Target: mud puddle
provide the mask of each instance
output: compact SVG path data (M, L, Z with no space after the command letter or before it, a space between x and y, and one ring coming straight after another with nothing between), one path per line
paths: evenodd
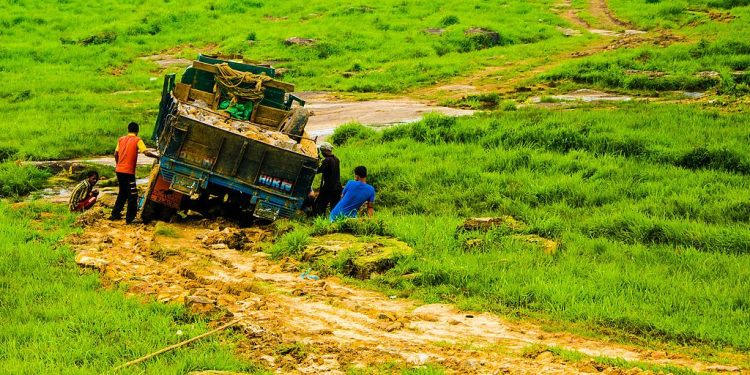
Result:
M43 189L33 194L33 197L40 198L56 203L67 203L70 198L71 192L78 182L74 181L66 181L63 183L55 183L51 186ZM94 188L100 191L99 199L101 200L104 196L110 195L108 196L116 197L118 190L117 186L111 186L101 187L97 186ZM148 185L149 178L142 178L136 179L136 185L140 187Z
M546 98L560 102L574 102L578 101L583 102L624 102L633 100L632 96L620 95L595 90L585 89L580 89L567 94L559 95L553 95L543 98L538 96L530 98L531 103L544 103Z
M194 312L225 319L240 319L241 331L246 338L239 343L239 353L260 362L278 373L317 374L342 374L353 367L370 367L392 361L407 367L437 364L451 374L536 373L555 374L586 373L632 374L643 373L638 368L624 369L601 365L591 360L570 362L552 353L546 347L558 347L590 355L685 367L700 371L710 371L713 365L695 361L678 354L652 351L588 339L565 333L550 333L533 324L507 321L493 314L462 311L450 305L438 304L420 305L416 302L353 287L334 277L312 279L296 261L289 259L275 261L262 251L264 245L274 234L267 228L239 228L225 221L192 220L181 223L126 226L122 223L103 220L106 210L101 207L81 215L78 220L84 227L83 233L70 238L79 266L99 269L105 286L124 282L130 294L145 295L162 302L184 304ZM739 370L722 366L723 370Z
M472 115L475 111L437 106L433 106L416 100L406 99L373 100L365 101L342 101L333 99L330 93L310 92L303 92L296 94L307 102L305 107L313 112L306 128L307 132L313 136L324 136L332 134L336 127L347 123L356 122L375 128L418 121L427 113L436 112L451 116L463 116Z

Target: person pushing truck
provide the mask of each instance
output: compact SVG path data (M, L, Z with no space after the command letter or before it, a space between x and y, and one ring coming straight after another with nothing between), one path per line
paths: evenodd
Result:
M135 176L138 154L140 152L147 156L158 159L159 155L148 149L138 135L139 129L139 125L135 122L128 123L128 134L119 138L115 149L114 156L116 164L115 170L118 182L118 191L117 198L111 213L110 220L117 220L121 219L121 212L127 201L125 220L128 225L135 219L137 211L137 194Z

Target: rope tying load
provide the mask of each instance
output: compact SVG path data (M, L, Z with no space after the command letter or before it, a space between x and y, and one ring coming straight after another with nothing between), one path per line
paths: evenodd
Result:
M222 91L231 97L233 103L238 99L249 100L255 102L263 98L264 92L263 84L268 81L272 81L272 78L263 74L258 75L248 72L243 72L233 69L226 63L214 65L219 69L216 78L217 84L221 87ZM251 84L252 88L246 86L242 88L243 84Z

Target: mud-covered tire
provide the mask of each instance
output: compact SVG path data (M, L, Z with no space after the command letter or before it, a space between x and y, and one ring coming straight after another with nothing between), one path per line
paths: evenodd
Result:
M292 138L299 142L303 134L306 125L309 119L310 115L309 111L303 107L297 107L292 110L290 118L281 131L287 134Z
M158 211L160 211L160 207L161 205L148 199L144 200L144 205L141 212L141 220L146 224L150 222L155 219Z
M169 221L176 212L176 210L170 207L165 206L161 204L147 199L144 204L141 214L141 220L146 224L154 220Z

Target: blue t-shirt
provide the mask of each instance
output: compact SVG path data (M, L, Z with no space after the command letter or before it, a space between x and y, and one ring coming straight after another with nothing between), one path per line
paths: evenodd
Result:
M375 198L375 190L372 186L362 182L354 180L349 180L346 184L343 190L341 199L338 203L332 210L329 217L331 221L341 217L356 218L357 216L357 212L361 205L367 201L374 202Z

